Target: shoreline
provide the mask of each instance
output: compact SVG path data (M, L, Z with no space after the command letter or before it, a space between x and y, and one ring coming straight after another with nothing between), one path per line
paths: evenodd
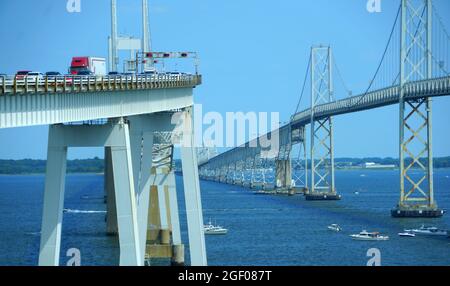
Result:
M0 177L5 176L42 176L46 174L44 173L14 173L12 174L0 174ZM75 172L73 173L68 173L65 175L102 175L102 176L104 175L103 171L102 173L96 172Z
M372 168L374 169L368 168L337 168L334 170L339 171L366 171L370 172L381 171L399 171L399 168ZM34 176L45 175L45 171L41 173L14 173L8 174L0 173L0 177L5 176ZM71 173L66 173L66 175L100 175L104 176L104 172L69 172ZM434 170L450 170L450 167L435 167ZM422 170L419 168L411 168L411 170ZM181 175L181 171L175 170L175 173L180 173Z

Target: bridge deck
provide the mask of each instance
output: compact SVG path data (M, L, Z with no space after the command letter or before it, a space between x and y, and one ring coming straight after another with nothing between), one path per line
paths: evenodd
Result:
M332 116L366 110L393 104L399 103L400 97L400 86L393 86L387 88L348 98L317 106L314 110L314 119L320 119ZM405 89L405 99L417 99L427 97L432 97L448 95L450 94L450 76L446 77L413 82L406 84ZM311 109L307 109L294 115L291 123L293 126L306 125L311 122Z
M6 94L46 93L73 93L99 91L116 91L146 89L158 89L184 87L192 87L201 84L201 75L182 74L178 75L162 74L157 75L141 75L109 76L60 76L37 78L39 77L18 79L13 77L0 76L0 96Z
M321 105L315 107L313 116L315 120L337 115L361 111L399 103L400 97L400 90L399 86L393 86L387 88L344 99ZM450 76L433 79L406 83L404 95L406 99L417 99L427 97L432 97L450 95ZM234 162L243 156L242 152L249 152L244 149L253 149L254 154L260 151L258 142L260 138L267 138L267 134L242 145L229 150L212 158L208 161L203 163L201 166L205 166L211 164L221 164L224 162ZM291 122L270 133L277 132L280 139L280 147L284 146L282 141L286 141L286 132L299 129L311 123L312 110L309 108L292 116ZM294 143L302 142L303 138L299 138L291 141Z
M159 75L157 76L131 76L90 78L70 77L60 80L36 80L30 83L25 80L10 80L3 78L0 81L0 128L10 128L28 126L54 124L128 116L175 110L193 105L193 88L201 83L201 75Z

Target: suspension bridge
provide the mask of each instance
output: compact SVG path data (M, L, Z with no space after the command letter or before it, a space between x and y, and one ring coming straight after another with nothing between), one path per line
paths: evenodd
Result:
M173 265L183 265L185 251L181 239L178 204L173 166L173 154L174 144L179 143L184 177L185 202L188 226L189 248L191 265L207 265L203 227L203 222L198 172L197 154L193 142L192 107L194 103L193 90L202 83L202 77L199 73L145 73L136 69L136 73L130 74L115 73L108 76L71 75L67 76L0 76L0 129L44 125L49 125L48 145L39 256L39 266L58 266L60 261L67 153L70 147L103 147L105 151L105 193L107 209L106 232L117 237L120 250L120 265L138 266L148 264L154 258L170 258ZM148 9L147 0L142 0L144 44L139 59L143 69L150 67L157 58L188 58L196 53L182 52L153 52L149 46ZM117 71L118 42L123 44L123 39L117 37L116 16L116 0L111 0L112 27L110 43L110 70Z
M49 125L48 148L39 258L39 265L59 265L61 246L67 150L72 147L105 147L105 186L107 209L107 233L118 234L120 250L120 265L144 265L151 257L171 257L174 264L184 264L184 245L182 244L173 163L174 143L180 144L191 265L207 265L199 177L229 183L247 185L256 188L266 188L271 184L277 189L291 193L304 192L307 199L316 200L340 199L334 178L333 116L395 104L399 104L400 201L392 216L422 216L433 217L443 215L434 199L432 153L432 97L450 95L449 56L449 36L431 0L402 0L400 7L381 61L368 89L360 95L337 100L334 93L333 72L336 66L331 47L313 46L306 74L310 76L311 100L310 108L292 115L290 123L270 133L268 137L279 136L279 150L274 158L265 156L265 148L259 138L198 164L194 138L192 109L194 88L203 82L200 74L178 74L52 77L19 79L5 76L0 77L0 129L42 125ZM116 58L118 38L115 22L116 1L112 0L111 64L117 68ZM144 37L143 52L151 51L149 44L147 1L143 0ZM306 148L306 125L311 125L311 146L309 160ZM292 160L292 150L295 145L300 145L298 160ZM268 169L276 170L273 183L266 180ZM412 169L422 171L419 176L409 173ZM412 141L421 145L418 149L411 148ZM308 80L305 76L304 91ZM420 161L425 155L427 162Z
M391 212L392 217L438 217L443 215L443 210L439 209L434 197L433 173L432 132L432 97L450 95L449 54L450 37L437 10L431 0L402 0L384 51L375 73L366 90L359 95L351 96L351 92L344 98L337 100L334 87L334 75L336 72L345 89L349 90L343 79L330 46L316 46L312 47L302 91L296 110L289 123L271 132L212 158L200 165L200 174L203 179L232 184L236 184L258 189L291 194L304 193L307 200L341 200L335 181L335 171L333 137L333 116L362 111L390 105L399 105L399 139L400 197L398 205ZM260 144L266 139L274 136L279 137L279 147L276 156L267 156L265 144ZM308 83L308 77L311 97L310 107L299 112L299 107ZM293 156L293 148L298 145L298 157ZM310 125L310 137L306 133L306 125ZM309 155L306 145L307 140L310 140Z

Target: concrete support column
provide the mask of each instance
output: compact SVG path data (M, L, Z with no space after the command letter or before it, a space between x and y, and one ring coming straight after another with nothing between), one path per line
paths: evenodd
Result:
M66 167L66 159L68 147L108 146L107 159L109 160L109 152L112 165L113 180L120 248L120 265L142 265L140 256L139 237L133 176L128 125L120 118L105 125L81 126L72 126L56 125L50 126L47 168L41 235L41 243L39 259L39 265L59 265L64 193L64 186ZM111 164L108 162L107 172L111 172Z
M197 152L194 143L193 116L191 107L185 112L183 114L183 140L181 148L181 156L182 164L185 199L187 217L191 264L193 266L203 266L207 265L204 234L203 229L203 223L202 207L198 174Z
M66 169L67 147L60 144L61 138L61 134L51 126L49 132L49 140L47 158L46 176L43 211L41 233L40 249L39 256L39 266L59 266L61 238L62 222L63 216L65 177Z
M120 133L124 140L126 146L111 146L111 152L112 156L116 204L120 249L120 266L139 266L143 265L141 257L136 201L134 185L129 132L128 125L120 121L119 126Z
M277 160L275 161L276 171L276 187L281 188L289 188L289 190L292 186L292 171L290 158L286 160Z
M170 226L172 231L172 235L173 245L182 245L179 217L179 213L176 188L175 175L172 170L167 177L166 194L166 198L168 199L169 211L170 209L169 216Z
M107 209L106 218L106 227L107 231L106 231L108 235L117 235L118 233L117 217L116 206L115 194L112 161L111 147L105 147L105 155L104 157L105 163L104 184L106 200L106 211Z
M133 168L134 185L136 192L136 198L138 221L141 258L142 265L144 264L146 247L149 209L149 203L151 174L150 173L152 166L152 150L154 137L153 133L153 129L156 123L152 116L144 116L138 116L129 118L130 126L130 136L131 152Z

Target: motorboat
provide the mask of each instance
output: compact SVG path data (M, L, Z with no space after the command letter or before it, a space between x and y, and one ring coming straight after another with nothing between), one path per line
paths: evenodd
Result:
M332 224L327 227L330 231L331 230L337 232L341 231L343 229L337 224Z
M354 240L373 241L384 241L390 239L388 238L390 237L381 235L379 232L369 232L365 230L364 230L357 234L353 234L349 236Z
M401 237L415 237L416 235L414 233L410 232L402 232L397 234Z
M423 225L418 229L414 229L406 230L404 231L407 232L413 233L419 235L423 235L442 236L447 236L448 234L449 233L445 230L437 229L439 228L430 226L428 227L424 225Z
M227 229L222 227L222 226L217 225L213 225L211 221L209 221L209 223L203 227L204 230L204 234L209 235L223 235L227 234L228 230Z

